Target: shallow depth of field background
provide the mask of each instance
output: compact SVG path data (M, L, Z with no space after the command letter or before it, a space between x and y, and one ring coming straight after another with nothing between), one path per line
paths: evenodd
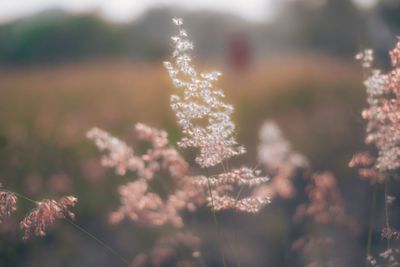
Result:
M171 52L170 37L175 30L170 20L174 15L183 16L186 27L195 44L195 60L200 69L220 69L223 73L219 85L236 108L234 116L238 131L238 138L248 149L248 153L235 163L255 165L259 128L264 120L271 119L277 122L295 149L308 157L316 171L331 170L336 176L345 201L346 210L357 220L360 230L356 237L343 234L341 247L335 247L333 252L346 258L352 266L363 266L372 190L367 182L360 180L347 164L355 151L362 150L365 124L360 115L361 108L366 105L361 67L354 59L354 53L369 46L376 51L378 67L388 68L387 51L393 46L400 31L400 1L379 1L373 5L345 0L299 1L279 1L279 9L273 18L263 22L248 20L237 15L203 9L189 10L168 6L155 6L129 22L113 22L102 17L97 10L74 14L58 9L48 9L27 17L5 21L0 26L0 181L3 186L37 199L73 194L79 198L76 209L77 223L113 247L125 257L131 259L138 253L148 250L158 236L168 234L172 229L145 229L128 220L116 226L107 222L107 214L118 206L118 185L127 181L130 177L118 177L98 164L100 156L92 143L85 138L85 132L93 126L104 128L135 146L133 126L137 121L168 130L172 142L179 139L180 134L169 106L169 96L174 89L161 63ZM291 250L291 244L304 230L292 220L295 207L304 197L299 179L298 195L290 200L277 200L255 217L226 212L220 216L229 262L233 261L233 251L228 245L237 246L243 266L304 266L301 257ZM23 243L14 217L0 225L0 266L122 266L119 260L95 242L63 221L44 238L35 238ZM190 229L199 232L203 242L202 252L209 266L220 266L212 217L207 208L186 216ZM373 238L375 251L379 251L382 210L378 205ZM32 206L20 200L18 215L23 216ZM192 154L182 151L190 159ZM382 196L378 187L378 199Z

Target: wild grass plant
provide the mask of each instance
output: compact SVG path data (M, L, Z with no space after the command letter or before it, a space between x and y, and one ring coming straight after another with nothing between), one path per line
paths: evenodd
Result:
M58 201L51 199L36 201L18 192L14 192L4 187L0 188L0 220L13 214L17 208L17 201L27 201L36 206L21 220L20 227L24 232L23 239L46 235L48 229L59 219L65 219L83 233L89 236L120 259L126 266L209 266L206 250L202 244L202 236L185 221L201 209L208 209L213 220L215 239L219 252L221 266L243 266L238 253L234 259L227 259L227 252L232 251L240 240L234 238L236 244L228 245L219 216L220 212L231 212L235 216L256 216L269 205L281 199L291 199L297 194L304 194L304 199L297 205L292 219L304 230L291 245L293 253L297 253L305 266L351 266L346 256L340 255L333 249L340 240L335 233L347 233L356 237L359 233L358 223L346 210L344 201L336 178L330 171L315 171L306 156L294 150L276 123L271 121L265 122L259 133L258 160L250 166L233 166L236 162L231 160L243 155L247 151L237 140L237 128L233 119L234 107L226 101L224 91L218 87L218 80L223 74L217 71L199 72L194 64L191 52L195 48L185 29L181 18L174 18L173 22L177 28L177 34L171 38L174 48L171 59L163 63L176 92L170 96L170 106L175 115L182 137L176 144L172 143L166 131L154 128L141 123L135 125L136 136L146 149L134 149L122 140L99 128L94 128L87 132L87 136L103 154L101 160L101 166L113 169L117 176L126 176L130 179L117 188L120 206L108 215L110 224L118 224L126 219L144 228L156 229L167 228L168 232L155 241L152 248L127 259L108 245L71 220L76 216L69 210L78 203L75 196L65 196ZM350 167L359 167L360 176L370 180L374 187L384 185L385 226L382 230L382 239L386 239L387 247L377 257L371 253L372 229L368 234L366 261L370 266L398 266L398 251L394 242L400 238L399 230L392 226L390 215L391 204L396 201L395 192L391 192L389 184L397 181L400 164L399 138L400 134L400 41L390 53L392 68L387 74L372 68L373 53L369 49L357 55L365 69L368 107L361 114L367 122L366 144L375 146L376 155L366 152L356 154L350 162ZM196 154L194 162L184 157L186 149ZM305 186L302 190L295 185L299 178Z

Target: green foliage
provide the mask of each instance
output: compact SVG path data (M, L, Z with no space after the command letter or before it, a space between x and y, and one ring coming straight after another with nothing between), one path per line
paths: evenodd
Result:
M43 62L55 62L63 60L70 60L78 58L89 58L99 56L106 56L115 55L122 52L123 48L124 29L108 23L93 15L92 14L72 16L63 15L51 16L39 16L4 25L0 27L0 59L2 63Z
M383 43L381 32L392 31L391 35L396 36L400 28L399 12L399 4L389 0L380 2L376 9L367 12L358 8L349 0L327 0L324 4L318 5L312 4L308 1L285 1L280 15L271 23L260 25L231 15L204 11L190 13L191 21L188 25L188 30L196 28L194 38L202 55L214 56L222 53L234 32L250 32L248 41L258 48L253 53L259 55L268 55L276 53L284 53L294 49L326 53L348 57L352 57L360 49L360 45L367 45L371 43ZM125 58L158 60L166 56L170 44L168 40L173 30L168 19L183 12L172 8L160 8L150 10L132 22L120 24L104 20L95 13L90 13L75 15L58 10L49 10L30 17L0 25L0 65L35 63L48 63L100 58ZM382 20L380 25L371 25L371 18ZM217 41L215 45L209 43L210 38ZM393 40L389 39L386 43L392 45ZM372 26L378 29L372 31Z

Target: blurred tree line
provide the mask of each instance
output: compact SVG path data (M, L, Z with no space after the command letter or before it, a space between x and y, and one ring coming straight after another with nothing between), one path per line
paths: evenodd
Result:
M201 47L200 52L205 55L217 54L223 51L223 44L229 36L240 31L247 34L258 58L272 54L295 50L319 52L345 56L349 56L365 46L373 46L379 50L386 51L394 44L394 37L400 33L400 0L382 0L372 9L360 9L350 0L303 0L301 1L284 1L282 10L275 20L263 25L255 24L232 15L203 11L190 14L189 30L196 27L194 41ZM0 65L35 63L48 63L70 61L85 59L118 57L140 59L158 59L166 55L169 48L168 37L173 30L168 21L172 16L186 14L182 11L170 8L161 8L151 10L132 22L121 24L109 22L101 18L96 12L83 14L70 14L60 10L48 10L29 17L23 18L0 25ZM207 45L210 39L215 40L214 47ZM206 27L211 20L214 27Z

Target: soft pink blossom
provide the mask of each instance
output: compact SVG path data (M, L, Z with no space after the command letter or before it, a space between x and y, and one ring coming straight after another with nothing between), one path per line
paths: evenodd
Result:
M4 218L5 218L11 215L11 213L15 212L16 210L17 199L16 195L11 192L0 190L0 222L2 222ZM1 183L0 185L1 187Z
M33 236L42 236L46 235L47 228L53 225L57 219L66 219L64 218L74 219L75 215L68 209L74 206L77 202L76 198L72 196L68 196L60 199L58 202L54 200L43 200L37 203L37 207L34 209L21 221L20 226L24 233L23 239L27 239Z

